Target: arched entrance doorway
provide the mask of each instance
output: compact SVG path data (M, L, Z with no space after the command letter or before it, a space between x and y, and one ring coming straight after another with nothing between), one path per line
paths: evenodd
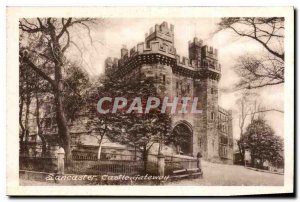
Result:
M188 122L184 121L181 121L177 123L173 129L173 134L174 144L179 154L192 156L193 152L193 132L192 127Z

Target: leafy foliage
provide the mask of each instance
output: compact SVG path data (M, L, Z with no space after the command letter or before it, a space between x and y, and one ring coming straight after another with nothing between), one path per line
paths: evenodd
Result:
M278 136L274 135L274 132L272 128L268 125L267 125L265 121L261 119L256 119L258 120L253 120L251 124L249 124L241 140L243 143L246 149L249 149L251 153L251 158L253 162L255 160L253 159L258 159L262 162L266 160L274 164L278 163L283 161L283 155L282 157L283 149L283 140Z
M65 86L63 97L64 95L64 108L67 118L68 121L73 121L77 119L82 112L83 114L86 110L85 106L87 102L87 97L89 93L89 91L91 87L91 83L88 74L80 67L74 64L69 64L66 69L65 71L64 88Z
M155 82L150 78L146 78L142 80L126 80L109 77L102 77L90 98L89 119L87 126L90 130L98 132L100 139L105 135L112 141L127 145L134 148L143 154L145 165L147 164L147 154L154 143L157 142L161 145L166 141L168 135L171 135L171 118L169 114L165 113L161 113L159 108L152 109L147 113L141 113L137 110L127 113L128 108L137 96L141 100L143 111L146 106L146 102L149 97L159 97L156 88ZM109 97L113 98L120 97L127 98L128 104L123 110L117 110L116 113L111 113L101 114L96 111L96 105L100 97ZM114 98L111 103L104 106L108 109L112 109Z

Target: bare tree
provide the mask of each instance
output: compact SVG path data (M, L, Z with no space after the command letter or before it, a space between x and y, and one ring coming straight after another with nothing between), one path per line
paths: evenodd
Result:
M20 63L24 63L33 70L41 77L45 80L48 81L52 88L52 92L54 95L56 112L56 116L58 128L58 134L60 138L60 143L66 153L67 162L70 162L71 158L71 139L67 123L67 120L63 104L64 100L63 92L64 90L64 79L63 68L67 61L65 54L69 47L73 44L76 48L76 44L72 39L72 32L74 27L79 26L84 29L87 29L90 34L90 25L96 23L95 19L85 18L79 18L75 19L71 18L63 18L59 19L55 18L38 18L34 19L21 19L19 22L20 33L24 35L24 41L20 42Z
M243 88L252 89L259 88L267 86L271 86L284 83L284 61L275 58L268 54L269 55L256 56L246 55L240 56L235 66L235 70L238 74L240 76L240 80L237 86L238 89Z
M243 146L242 137L243 137L244 129L246 122L246 120L249 114L251 109L250 105L249 96L249 91L246 90L242 92L242 94L241 98L237 100L237 104L239 105L239 123L240 135L240 139L237 140L237 143L240 154L243 160L244 160L245 154L245 150Z
M237 88L246 88L250 89L257 88L284 83L284 44L283 46L284 38L284 18L280 17L265 18L257 17L235 17L233 18L222 18L218 25L217 33L222 30L232 30L237 36L248 38L260 44L264 50L259 56L254 56L244 55L240 57L236 67L236 71L241 77L241 81L238 83Z
M263 109L259 100L258 94L257 94L246 89L242 91L242 92L240 99L236 100L239 107L239 121L240 137L241 138L237 140L238 149L243 160L245 156L245 149L243 143L244 128L248 122L252 123L256 118L257 117L262 118L264 115Z
M266 108L262 106L261 102L260 102L256 99L255 99L252 105L253 105L252 109L250 111L250 122L252 123L254 120L259 119L264 119L265 117L265 113L262 111L266 110Z

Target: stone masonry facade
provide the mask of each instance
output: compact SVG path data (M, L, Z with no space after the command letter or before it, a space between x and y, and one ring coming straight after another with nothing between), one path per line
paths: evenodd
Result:
M218 61L218 50L204 44L203 41L196 38L189 42L189 57L181 57L176 54L176 49L174 45L174 25L169 26L167 22L163 22L161 25L156 24L145 37L145 42L141 43L129 50L125 46L121 50L121 58L107 58L105 62L105 74L111 74L128 79L147 77L156 77L164 87L164 93L172 97L198 97L198 108L202 109L202 113L198 114L186 113L172 115L172 121L173 127L180 126L187 128L191 134L190 151L186 151L189 155L196 156L200 151L204 159L215 162L232 163L233 159L232 111L221 108L218 104L218 84L221 77L221 66Z

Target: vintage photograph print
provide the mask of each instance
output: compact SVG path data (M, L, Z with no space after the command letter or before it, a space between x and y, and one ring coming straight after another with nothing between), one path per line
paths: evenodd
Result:
M7 72L7 195L207 195L238 195L288 193L293 193L294 161L294 124L293 115L294 62L293 7L262 8L225 8L179 8L112 8L69 8L7 8L8 63Z

